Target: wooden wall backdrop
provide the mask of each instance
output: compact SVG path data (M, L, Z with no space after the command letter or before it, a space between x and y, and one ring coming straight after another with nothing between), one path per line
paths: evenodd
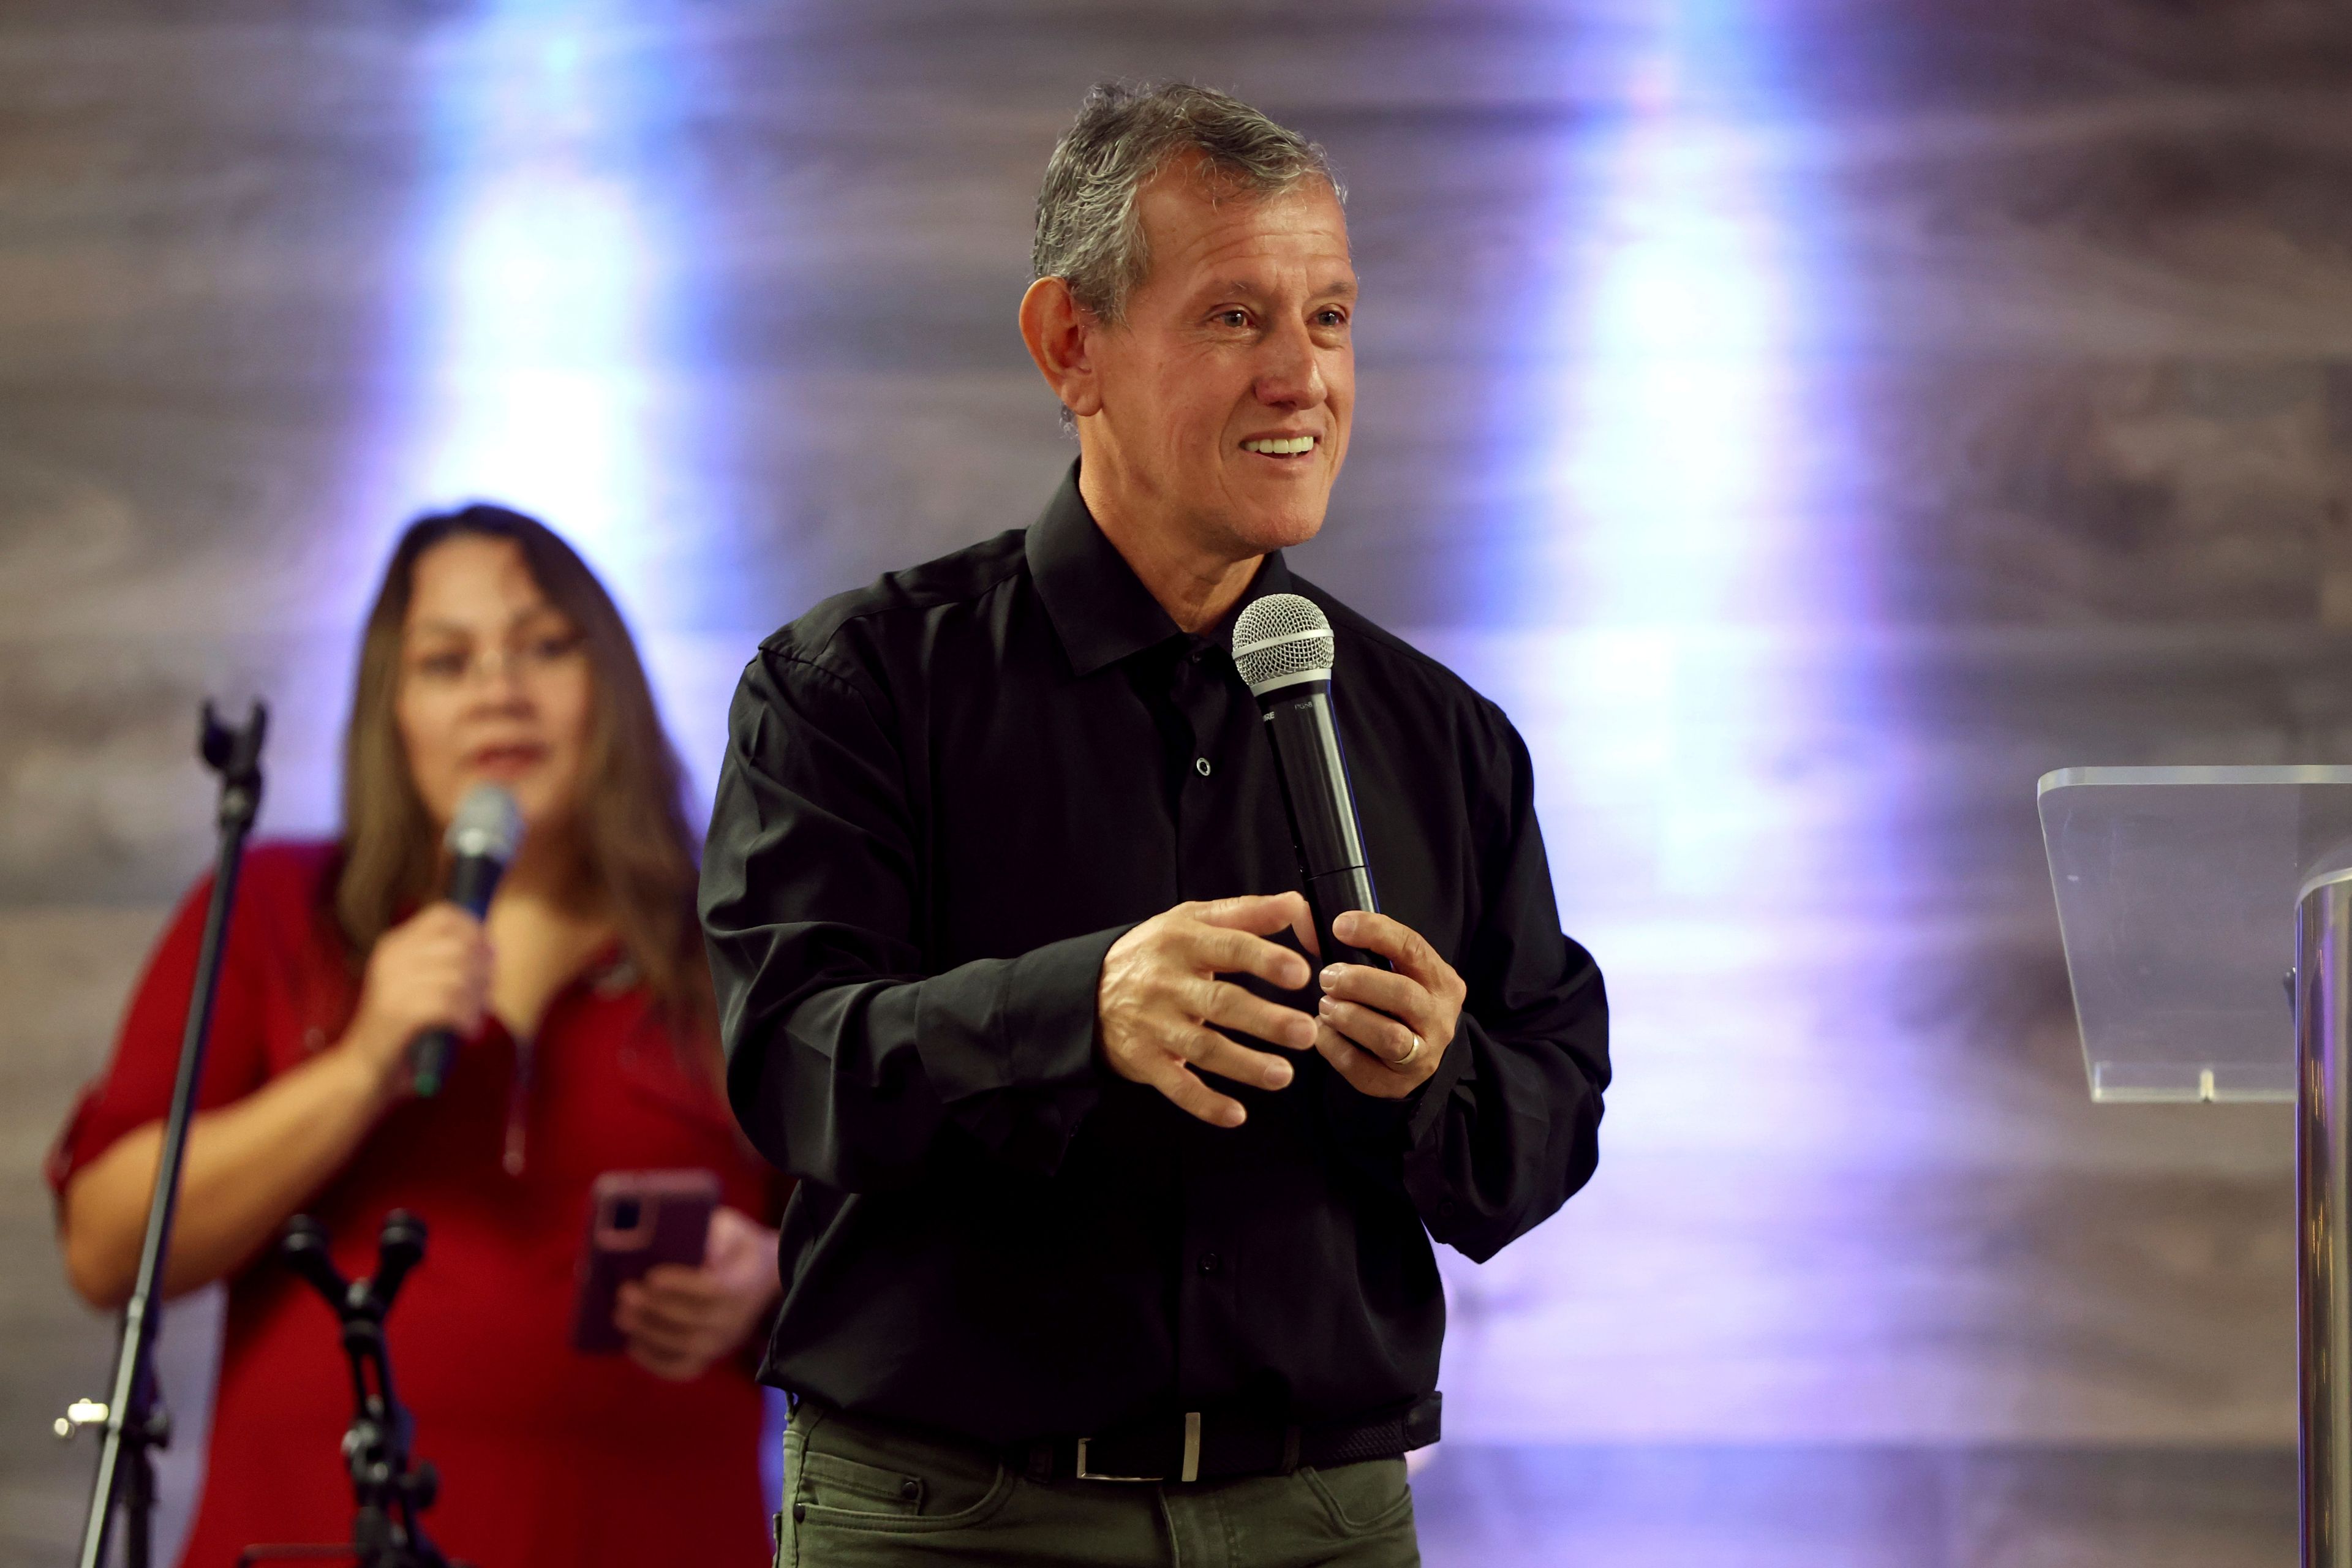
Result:
M101 1376L110 1335L60 1285L37 1163L167 908L205 859L210 794L189 750L200 695L274 699L268 830L325 831L355 622L394 527L426 503L481 494L541 510L611 574L653 657L673 725L707 785L732 676L757 637L824 594L1033 517L1070 453L1012 330L1041 163L1089 80L1177 75L1232 89L1328 142L1349 180L1364 296L1360 427L1329 525L1301 568L1489 689L1528 734L1566 921L1606 964L1622 1022L1601 1175L1567 1213L1483 1268L1449 1261L1448 1440L1419 1485L1431 1562L1507 1565L2247 1565L2288 1562L2294 1532L2290 1124L2273 1109L2095 1109L2087 1102L2032 806L2035 776L2062 763L2352 760L2352 14L2324 0L1454 0L1150 5L382 0L9 0L0 6L0 1556L64 1563L89 1462L47 1437L49 1416Z

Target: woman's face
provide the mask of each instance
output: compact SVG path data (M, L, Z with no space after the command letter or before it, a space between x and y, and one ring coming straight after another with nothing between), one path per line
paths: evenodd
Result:
M486 780L512 792L529 828L541 831L568 819L581 784L593 696L589 660L579 628L545 599L516 543L462 534L434 546L418 558L403 637L396 715L415 786L436 824L446 826L467 790Z

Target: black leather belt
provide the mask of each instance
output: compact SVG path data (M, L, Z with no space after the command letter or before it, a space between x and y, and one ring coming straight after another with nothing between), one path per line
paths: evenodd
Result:
M1187 1413L1080 1438L1048 1439L1005 1446L1003 1457L1034 1481L1182 1482L1291 1472L1301 1466L1323 1468L1394 1457L1439 1440L1443 1395L1434 1392L1417 1400L1348 1422L1286 1426L1223 1412Z

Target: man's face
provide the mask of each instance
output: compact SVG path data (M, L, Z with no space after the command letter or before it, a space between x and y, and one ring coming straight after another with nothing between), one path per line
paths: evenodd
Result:
M1342 210L1328 184L1313 179L1267 199L1203 182L1192 163L1181 163L1152 178L1138 195L1148 251L1147 277L1129 297L1125 321L1088 334L1102 407L1081 425L1093 438L1088 479L1126 510L1177 528L1191 543L1240 559L1307 541L1319 530L1347 447L1353 397L1351 321L1357 289Z

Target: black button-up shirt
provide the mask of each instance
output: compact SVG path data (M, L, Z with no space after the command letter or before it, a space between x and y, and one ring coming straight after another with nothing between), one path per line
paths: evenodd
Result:
M1096 985L1106 950L1133 924L1181 902L1300 886L1269 742L1224 641L1181 633L1093 522L1073 472L1039 522L826 601L763 643L738 689L703 872L702 899L736 1114L755 1145L801 1182L782 1227L784 1297L766 1358L766 1380L847 1409L998 1443L1088 1434L1185 1410L1233 1409L1300 1425L1351 1418L1433 1391L1444 1318L1431 1237L1483 1259L1553 1213L1592 1173L1608 1068L1604 990L1591 957L1559 932L1524 745L1502 713L1451 673L1266 558L1248 595L1297 591L1324 607L1338 635L1333 698L1383 910L1424 935L1467 982L1466 1010L1434 1076L1407 1101L1363 1097L1310 1050L1280 1091L1219 1083L1249 1109L1240 1129L1208 1126L1099 1061Z

